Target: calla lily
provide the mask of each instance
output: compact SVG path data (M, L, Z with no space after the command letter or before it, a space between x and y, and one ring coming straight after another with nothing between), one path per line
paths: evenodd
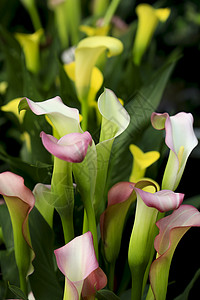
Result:
M147 166L148 167L152 164L159 159L160 155L159 152L155 151L151 151L144 153L138 146L131 144L129 148L133 156L133 165L131 174L129 180L131 182L136 182L144 177Z
M192 227L200 227L200 214L198 210L194 207L190 205L182 205L170 215L160 220L156 223L159 229L159 235L155 239L154 246L157 252L157 256L156 260L152 263L150 271L150 281L152 289L150 289L146 299L148 300L153 299L161 300L165 300L166 296L168 281L169 272L170 266L174 252L179 242L185 233Z
M108 32L110 28L110 26L106 25L108 26L94 27L86 25L82 25L80 26L79 27L80 31L81 31L87 34L88 37L93 36L107 36Z
M0 194L2 194L4 198L8 208L10 214L13 230L16 263L18 268L20 281L20 288L27 294L27 290L26 277L34 270L31 263L33 259L34 255L31 245L31 241L30 236L28 222L28 217L34 205L35 201L34 197L32 193L24 184L24 179L16 174L9 172L5 172L0 174Z
M101 54L107 51L108 57L119 55L123 50L123 45L120 40L112 37L95 36L93 37L89 37L84 39L80 41L75 51L75 59L76 65L75 76L76 80L75 81L78 94L80 101L85 101L87 98L89 90L91 78L92 70Z
M171 117L167 113L161 114L153 113L151 119L153 127L159 130L165 128L166 133L165 142L169 148L170 152L162 183L162 189L168 189L175 190L177 187L181 179L187 160L191 152L195 147L197 145L198 141L194 133L193 126L193 118L192 114L188 113L181 112Z
M41 136L44 147L52 154L62 160L64 160L70 162L77 163L82 162L86 155L87 151L89 145L92 145L92 138L89 132L79 133L71 133L66 135L62 137L58 140L54 137L51 135L46 134L42 131L40 135Z
M39 70L40 65L39 60L39 44L41 39L43 35L43 29L39 29L39 30L32 34L16 33L15 36L18 41L20 44L24 52L25 56L26 65L28 70L34 73L37 73Z
M97 106L96 97L97 92L98 92L102 85L103 81L103 75L101 71L96 67L93 67L91 76L91 80L89 89L87 101L88 101L88 106L90 107L94 107L96 111L97 117L97 118L100 122L100 116L99 111ZM64 68L67 74L71 80L75 83L75 62L70 62L72 63L66 64L65 63Z
M18 107L19 103L21 99L22 98L17 98L15 99L14 99L10 101L6 104L1 107L1 110L5 112L10 112L14 114L18 119L21 124L23 123L24 115L25 115L25 111L24 111L19 114Z
M155 235L155 225L157 218L158 212L165 212L171 210L177 209L181 204L185 195L167 190L163 190L156 192L155 187L151 186L148 186L142 190L137 188L138 187L132 186L137 195L137 203L134 223L132 232L130 240L128 256L129 265L131 270L132 278L132 299L139 299L142 297L143 291L147 280L146 276L148 272L146 272L152 257L152 253L153 243Z
M75 238L70 242L64 246L54 251L56 258L58 267L65 276L65 285L64 300L79 300L83 288L83 297L91 296L91 289L94 293L96 289L101 289L107 284L106 276L103 271L99 270L99 266L96 258L94 249L93 244L93 240L91 232L88 232L84 234ZM86 279L88 281L85 283Z
M140 65L142 57L146 50L149 45L153 35L159 22L165 22L168 18L170 14L170 9L168 8L154 9L151 5L144 3L146 4L139 4L136 8L136 12L138 16L138 26L134 43L133 50L133 60L136 65Z
M112 145L116 137L120 135L128 126L130 122L130 117L128 113L125 109L121 104L114 93L110 89L106 89L101 95L98 100L98 104L99 110L102 116L101 129L99 142L96 146L97 156L97 183L95 192L95 196L94 205L97 219L105 209L105 190L104 192L106 182L108 167Z
M79 121L79 112L77 109L66 106L62 101L60 97L59 98L58 96L51 99L44 101L39 102L35 102L27 98L23 98L20 103L19 106L19 111L24 110L30 110L37 115L47 115L54 127L58 133L59 137L61 137L69 133L76 132L81 132Z

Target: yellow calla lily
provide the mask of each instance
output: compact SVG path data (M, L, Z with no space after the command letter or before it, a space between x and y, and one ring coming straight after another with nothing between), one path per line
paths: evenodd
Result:
M129 181L136 183L139 180L144 177L146 169L156 161L158 160L160 156L159 152L155 151L150 151L145 153L137 146L133 144L131 144L129 148L133 156L133 164L132 171L130 176Z
M95 108L97 116L97 118L100 122L101 116L99 112L96 100L96 95L100 88L101 88L103 81L103 75L101 71L96 67L94 66L92 70L91 77L90 85L87 99L88 103L88 106L93 107ZM64 69L70 79L75 83L75 62L71 62L70 64L66 64L64 65ZM81 119L82 121L82 116Z
M9 102L3 106L1 108L2 111L6 112L10 112L14 114L19 120L20 123L22 124L25 113L25 111L22 111L19 115L18 107L19 103L21 99L22 98L18 98L14 99Z
M142 57L146 50L149 44L154 33L159 22L165 22L169 16L170 14L170 10L169 8L165 8L155 9L150 5L145 3L146 4L140 4L136 7L136 11L138 18L138 26L137 30L134 44L133 49L133 60L136 65L140 65Z
M32 34L18 33L15 34L16 39L17 39L21 46L24 52L26 64L28 70L34 73L37 73L39 70L40 63L39 62L39 44L44 31L41 28Z
M88 36L107 36L108 32L110 28L111 27L107 25L105 26L98 27L94 27L86 25L81 25L79 28L81 32L87 33L85 34Z
M107 56L109 57L113 56L118 55L123 51L123 45L121 41L113 37L103 36L95 36L93 37L89 37L84 39L80 41L75 51L75 60L76 64L75 73L75 82L78 94L80 101L84 101L87 98L89 90L91 78L92 70L96 63L99 57L103 52L107 51Z

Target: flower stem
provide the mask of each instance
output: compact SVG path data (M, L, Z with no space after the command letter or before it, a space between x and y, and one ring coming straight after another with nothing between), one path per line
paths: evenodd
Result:
M74 193L72 177L72 163L67 162L63 161L58 158L54 157L54 166L51 185L52 187L52 191L54 200L53 204L60 216L63 228L64 237L65 239L65 243L67 243L74 238L73 214L74 204Z
M81 124L81 126L83 131L86 131L88 126L88 104L87 99L83 99L81 102L81 113L83 118Z
M108 282L108 286L111 291L115 290L114 289L114 283L115 267L115 262L111 262L113 263L110 263L109 268Z
M118 5L119 5L120 1L121 0L112 0L112 1L109 6L107 10L104 18L103 25L105 26L109 24L116 10Z
M95 250L97 261L98 259L98 242L97 233L96 222L94 210L92 203L90 198L86 197L88 198L84 201L84 206L86 211L88 226L88 230L92 233L93 237L94 248Z

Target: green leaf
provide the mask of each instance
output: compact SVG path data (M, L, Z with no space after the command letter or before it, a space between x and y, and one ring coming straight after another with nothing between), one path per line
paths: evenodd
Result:
M33 262L34 272L29 277L31 288L36 299L38 300L61 299L63 294L63 290L58 281L55 265L54 256L54 236L53 232L49 226L35 207L30 214L30 231L32 244L35 254L35 258Z
M37 182L43 183L48 183L50 182L50 178L52 171L52 166L44 163L39 163L38 161L37 165L33 165L25 162L20 159L9 155L0 147L0 159L8 164L12 172L13 172L21 176L25 179L25 185L31 189L31 191L34 187Z
M11 286L8 282L9 289L17 296L21 298L20 299L24 300L28 300L28 299L20 288L16 286L12 285Z
M112 186L116 183L120 181L124 181L128 180L131 171L132 163L132 156L129 150L129 145L132 143L136 143L150 123L150 119L152 112L156 110L162 98L162 96L168 80L172 72L176 62L180 56L179 52L175 51L168 59L164 65L152 76L151 81L147 83L140 88L135 95L128 103L125 107L131 117L131 121L127 129L120 136L115 139L112 150L110 163L108 183L108 187Z
M106 289L102 290L101 290L96 293L95 297L99 300L120 300L120 298L111 291L109 290L104 290Z
M199 278L200 274L200 269L198 269L195 274L193 278L188 285L184 291L184 292L174 299L175 300L188 300L189 298L189 294L196 280Z

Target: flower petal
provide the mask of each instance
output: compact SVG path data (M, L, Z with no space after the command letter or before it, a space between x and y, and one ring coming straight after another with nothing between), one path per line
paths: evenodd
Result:
M147 206L149 207L153 207L160 211L160 212L164 212L176 209L180 206L183 200L184 196L184 194L179 193L175 193L169 190L162 190L155 193L150 193L134 187L135 192L136 190L137 195L139 195Z
M103 289L106 286L107 282L107 278L105 274L101 268L99 267L90 274L84 281L82 291L82 297L86 297L91 296L96 294L96 291Z
M162 189L168 189L175 190L179 183L183 173L188 157L197 144L198 141L194 133L193 126L193 116L189 113L182 112L170 117L167 113L161 114L153 113L151 119L153 127L157 129L166 129L166 134L165 141L170 150L170 154L163 179Z
M75 238L70 242L64 246L54 251L59 269L65 276L70 281L74 284L80 294L82 287L83 281L95 270L99 267L95 254L93 243L93 240L91 232L88 232L84 234Z
M52 154L62 160L64 160L70 162L82 162L85 157L87 152L88 146L92 144L92 138L89 132L79 133L72 133L64 136L60 139L58 140L54 137L51 135L46 134L42 131L40 135L41 136L44 147Z
M120 54L123 49L123 45L121 41L117 39L112 37L98 36L90 37L81 40L78 45L75 51L75 60L76 64L75 77L75 81L78 94L80 101L86 99L88 94L91 78L92 70L95 65L97 60L101 54L107 50L108 57L114 56Z
M138 26L135 39L133 50L133 58L134 62L136 65L140 65L142 57L150 43L151 40L159 21L164 22L166 21L170 13L170 9L167 8L163 9L155 9L150 5L145 3L143 4L139 4L136 8L136 12L138 16Z
M77 109L66 106L62 101L60 97L59 98L58 96L51 99L44 101L39 102L35 102L27 98L23 98L20 103L19 106L19 111L23 110L24 109L30 109L34 113L37 115L47 115L55 127L58 132L60 136L60 137L65 135L66 134L74 132L81 132L79 121L79 112Z

